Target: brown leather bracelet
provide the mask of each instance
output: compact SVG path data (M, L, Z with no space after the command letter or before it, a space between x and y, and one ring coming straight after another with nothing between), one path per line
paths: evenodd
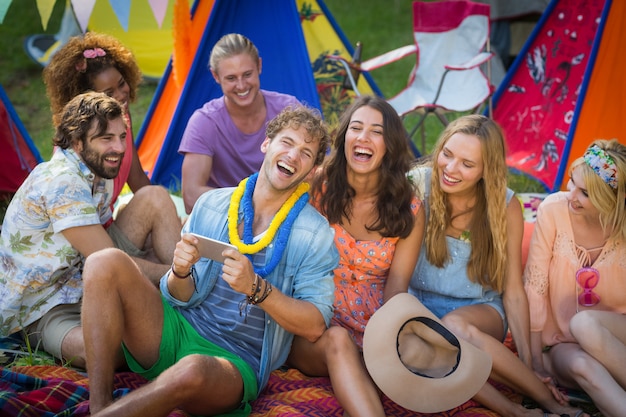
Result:
M192 272L191 268L190 271L185 275L180 275L176 272L174 268L174 264L172 262L171 270L172 274L176 277L180 279L184 279L189 277L192 273Z

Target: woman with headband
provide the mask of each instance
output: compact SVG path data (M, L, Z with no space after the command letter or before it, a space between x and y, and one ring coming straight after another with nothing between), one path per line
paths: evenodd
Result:
M567 192L558 192L547 197L539 207L524 275L525 286L530 306L531 348L534 370L549 384L560 387L581 390L588 394L605 417L622 415L626 409L626 369L623 364L626 353L626 246L626 146L614 140L595 140L571 166Z

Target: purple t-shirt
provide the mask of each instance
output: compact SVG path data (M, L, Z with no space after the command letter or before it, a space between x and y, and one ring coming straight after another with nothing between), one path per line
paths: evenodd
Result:
M265 138L266 124L287 106L295 106L301 103L293 96L275 92L261 90L267 109L267 113L265 122L259 131L251 134L243 134L235 125L226 108L223 96L212 100L206 103L192 114L185 129L178 151L180 154L194 153L207 155L213 157L211 175L207 185L218 188L236 186L242 179L251 175L259 170L264 157L260 147Z

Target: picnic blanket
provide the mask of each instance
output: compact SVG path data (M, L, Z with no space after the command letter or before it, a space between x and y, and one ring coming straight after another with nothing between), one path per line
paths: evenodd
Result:
M22 366L9 369L0 367L0 417L62 417L73 416L78 417L89 416L88 402L89 398L88 379L85 373L69 368L58 366ZM272 372L268 384L258 399L254 402L251 417L343 417L343 410L334 396L329 378L310 378L294 369L281 369ZM444 413L432 414L417 413L405 409L383 396L383 404L387 416L400 417L418 417L437 416L474 417L478 416L497 417L498 414L483 407L472 400ZM147 383L144 378L131 372L120 372L115 375L114 386L114 397L118 398ZM530 225L534 223L537 207L546 195L540 194L522 194L518 196L524 208L525 222ZM523 397L506 386L489 381L508 397L517 402L521 402ZM515 348L510 333L504 343L515 353ZM187 417L186 413L176 409L168 417ZM527 242L530 236L525 236Z
M89 416L88 402L89 396L87 375L71 368L48 366L29 366L1 369L0 380L0 417L78 417ZM334 396L329 378L309 378L294 369L274 371L271 375L268 385L259 398L254 402L251 417L343 417L343 410ZM498 414L484 408L477 403L471 400L452 410L438 414L421 414L404 409L384 396L383 403L387 415L396 417L447 416L463 417L486 416L498 417ZM115 386L114 397L117 398L147 383L144 378L131 372L120 372L115 375ZM495 385L513 400L520 402L522 397L505 386ZM175 410L168 417L188 417L183 411Z
M19 366L11 368L0 368L0 417L82 417L89 416L88 402L89 398L89 381L86 373L67 367L47 365L38 366ZM343 409L334 396L330 380L324 377L309 378L295 369L280 369L272 372L267 386L253 405L251 417L343 417ZM472 400L444 413L426 414L409 411L383 396L383 403L387 416L400 417L418 417L437 416L474 417L478 416L497 417L497 413L484 408ZM117 372L114 381L114 398L118 398L147 383L146 379L132 372ZM523 397L506 386L490 381L498 389L514 401L521 403ZM515 353L515 346L509 333L504 343ZM168 417L187 417L186 413L176 409Z

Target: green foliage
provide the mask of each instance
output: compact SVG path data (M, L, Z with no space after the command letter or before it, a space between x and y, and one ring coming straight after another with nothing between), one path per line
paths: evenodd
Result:
M23 366L50 365L56 365L57 363L54 357L43 351L39 350L39 343L34 348L31 346L29 338L25 334L24 339L24 345L18 350L4 349L0 350L0 365L5 366L8 368ZM68 362L62 365L69 366L69 362ZM13 357L13 361L10 361L9 357Z
M10 202L10 198L6 197L8 198L0 198L0 226L2 221L3 220L8 206ZM1 225L0 227L1 229Z
M52 33L57 32L64 2L57 2L56 6L53 11L48 30L44 32L36 5L36 0L21 0L12 2L8 10L3 23L0 28L0 81L30 135L33 139L44 159L48 159L52 152L52 134L50 110L41 75L42 67L30 59L23 49L23 43L26 36L38 33Z

